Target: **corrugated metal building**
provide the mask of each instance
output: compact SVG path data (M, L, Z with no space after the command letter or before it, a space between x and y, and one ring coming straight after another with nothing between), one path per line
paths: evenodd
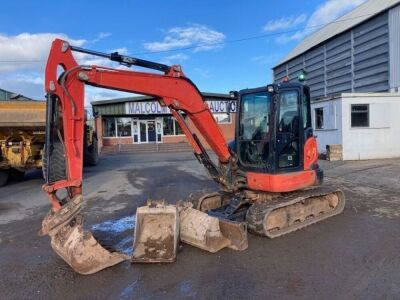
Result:
M0 101L3 100L33 100L20 94L14 93L0 88Z
M306 71L307 75L306 83L311 89L311 95L314 100L343 93L359 92L378 92L399 91L400 85L400 0L369 0L352 11L307 37L288 54L278 65L273 68L274 82L280 82L287 75L291 81L295 81L302 70Z
M275 82L280 82L287 75L292 82L298 80L298 75L304 70L306 74L306 84L310 86L312 99L312 123L318 142L319 153L324 153L329 148L341 149L341 157L345 160L400 157L400 143L396 137L400 137L400 125L398 114L400 103L400 0L369 0L352 11L307 37L294 48L273 70Z

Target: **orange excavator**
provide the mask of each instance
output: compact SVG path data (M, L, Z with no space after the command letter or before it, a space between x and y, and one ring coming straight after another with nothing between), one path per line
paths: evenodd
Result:
M90 274L128 258L122 254L108 251L99 244L90 232L83 229L83 220L80 210L82 202L82 182L84 114L84 85L154 96L162 106L167 106L179 124L193 148L197 160L205 166L211 178L221 186L221 192L201 196L194 203L194 208L222 220L245 223L251 232L271 238L277 237L302 228L342 212L345 204L344 195L339 189L321 186L323 173L318 164L317 142L312 129L311 121L309 88L303 84L285 82L231 93L233 100L237 101L237 118L234 142L227 144L209 108L195 84L187 78L179 65L170 66L114 53L108 54L76 47L63 40L58 39L53 42L46 67L45 86L47 97L47 122L44 161L45 184L43 188L53 206L43 221L41 233L50 235L53 249L69 264L81 274ZM91 65L79 65L73 57L73 51L103 57L129 67L134 66L155 70L159 73L116 69ZM218 163L214 162L207 153L199 138L187 124L184 115L191 120L193 125L206 141L218 159Z

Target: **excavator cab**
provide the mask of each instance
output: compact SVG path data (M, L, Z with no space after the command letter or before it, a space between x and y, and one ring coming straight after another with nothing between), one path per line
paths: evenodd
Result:
M303 154L304 142L312 135L312 129L311 122L309 88L299 83L281 83L253 89L246 89L239 92L238 103L239 110L236 127L236 151L239 165L240 170L274 174L300 171L304 169Z

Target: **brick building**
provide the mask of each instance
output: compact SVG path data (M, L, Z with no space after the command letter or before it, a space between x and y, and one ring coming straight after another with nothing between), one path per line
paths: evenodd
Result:
M153 97L145 96L132 97L97 101L92 102L93 112L95 119L100 149L104 152L127 152L175 150L189 150L191 148L177 121L173 118L168 108L162 106ZM232 140L234 136L236 113L236 101L232 100L229 94L206 93L202 93L203 97L209 106L224 136L227 141ZM187 123L194 133L197 132L190 120L185 118ZM207 143L201 139L207 149L208 147Z

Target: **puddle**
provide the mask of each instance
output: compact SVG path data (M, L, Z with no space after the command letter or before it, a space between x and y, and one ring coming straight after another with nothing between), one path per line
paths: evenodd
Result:
M108 221L107 221L97 224L91 226L91 230L98 231L116 233L121 233L128 230L132 230L134 228L135 224L135 215L131 216L128 216L120 219L116 219Z
M132 235L127 237L123 239L116 245L115 244L115 249L120 252L130 256L134 255L133 254L133 233L132 234Z
M132 299L133 294L135 291L138 282L137 280L127 286L121 293L120 295L120 299Z

